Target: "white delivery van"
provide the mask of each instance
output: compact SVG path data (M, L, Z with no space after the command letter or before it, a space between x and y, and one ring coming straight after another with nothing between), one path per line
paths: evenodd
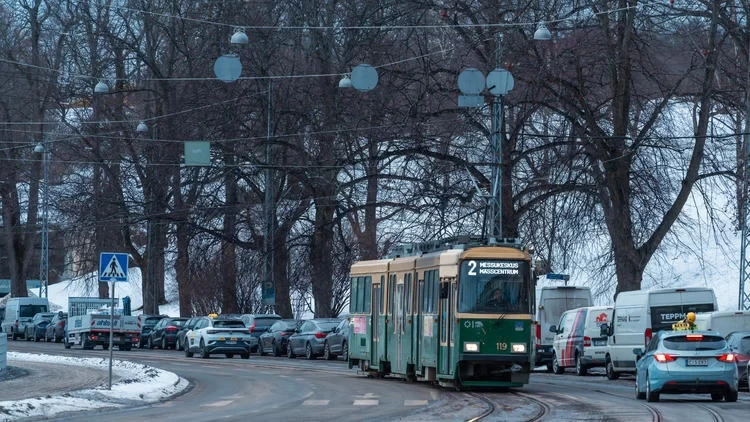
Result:
M696 329L700 330L715 331L724 336L736 331L750 331L750 311L717 311L708 313L700 313L696 314Z
M558 325L549 328L554 335L553 354L553 372L561 375L566 367L575 367L577 375L584 376L590 367L604 367L607 348L607 337L601 335L601 325L610 323L614 308L610 306L592 306L579 308L564 312Z
M559 323L560 318L565 311L581 307L587 307L592 305L592 295L589 287L571 286L565 286L543 287L538 295L537 310L536 349L536 361L535 366L546 365L548 371L553 371L553 345L555 334L550 331L550 327Z
M672 330L672 324L685 318L687 313L714 312L717 308L717 303L713 288L671 288L622 292L616 297L612 320L612 324L602 325L602 334L608 336L605 368L608 379L617 379L621 373L635 373L636 356L633 352L634 347L644 349L655 333L662 330Z
M48 312L49 305L47 298L29 297L21 297L13 298L8 299L6 304L5 315L0 328L2 332L8 334L9 337L15 340L19 337L25 337L25 325L30 323L35 314L42 312Z

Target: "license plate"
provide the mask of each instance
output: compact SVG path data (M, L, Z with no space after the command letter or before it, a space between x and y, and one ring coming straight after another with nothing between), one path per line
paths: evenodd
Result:
M231 344L236 344L236 341L230 340L228 341L224 342L227 344L233 345Z
M593 345L596 346L606 346L606 340L593 340Z
M687 362L687 366L707 366L708 364L708 360L706 359L688 359Z

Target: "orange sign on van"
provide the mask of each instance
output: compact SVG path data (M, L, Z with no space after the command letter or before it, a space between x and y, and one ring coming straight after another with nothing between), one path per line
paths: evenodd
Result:
M595 318L595 323L598 325L609 322L608 321L608 316L606 313L602 313Z

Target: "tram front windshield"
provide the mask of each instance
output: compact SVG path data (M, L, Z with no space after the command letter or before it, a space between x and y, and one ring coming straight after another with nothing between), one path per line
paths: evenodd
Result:
M529 313L531 309L529 298L529 264L525 261L493 260L466 260L461 263L458 287L459 295L458 312L495 314L500 313Z

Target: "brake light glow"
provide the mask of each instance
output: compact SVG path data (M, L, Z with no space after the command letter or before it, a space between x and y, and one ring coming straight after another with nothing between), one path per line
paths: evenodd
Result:
M591 338L587 336L584 336L584 347L588 347L592 346Z
M723 362L730 363L735 362L736 358L734 354L732 353L726 353L716 357L718 360Z
M326 333L322 332L316 332L314 336L319 339L325 338L327 335Z
M536 337L537 343L539 343L541 338L541 326L540 324L536 324Z
M702 341L703 339L703 335L699 334L688 334L685 338L689 341Z
M658 354L654 354L654 358L655 358L657 362L662 363L671 362L676 360L676 357L672 355L660 353L656 353Z
M653 336L653 332L651 328L647 328L644 333L644 345L647 345L651 340Z

